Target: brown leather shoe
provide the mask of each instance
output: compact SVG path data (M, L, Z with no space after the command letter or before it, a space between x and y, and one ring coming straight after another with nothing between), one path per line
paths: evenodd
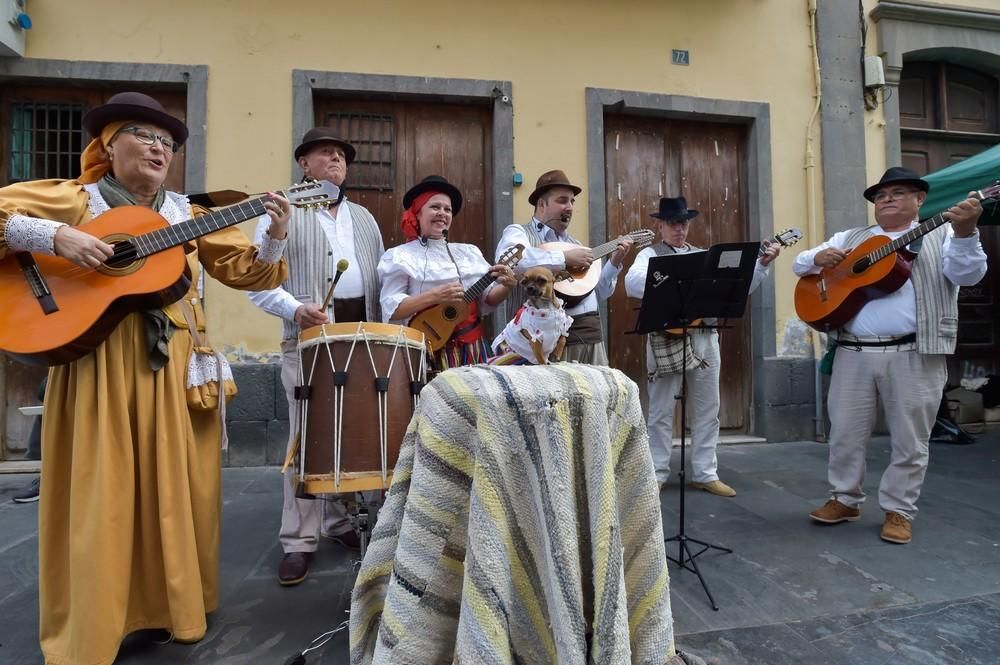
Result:
M912 525L911 521L901 514L890 510L886 515L881 531L880 536L885 541L897 544L907 544L911 542L912 538Z
M284 554L280 563L278 573L279 581L282 586L292 586L297 585L303 581L308 574L309 565L311 553L307 552L293 552Z
M830 499L820 508L811 512L810 517L815 521L826 524L835 524L847 521L852 522L860 519L860 510L846 505L834 499Z

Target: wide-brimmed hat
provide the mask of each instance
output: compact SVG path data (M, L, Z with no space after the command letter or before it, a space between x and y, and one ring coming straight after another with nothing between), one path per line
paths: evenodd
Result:
M904 167L890 167L883 175L879 182L867 188L862 195L868 200L874 203L874 197L878 190L885 186L893 184L908 184L913 186L924 192L929 192L930 185L919 177L916 172Z
M89 111L83 118L83 124L92 137L98 137L105 126L112 122L133 120L150 122L169 131L173 139L181 145L185 142L189 134L188 129L182 121L167 113L161 104L155 99L145 94L137 92L122 92L112 96L108 102Z
M408 209L412 204L415 198L421 194L428 191L437 191L446 194L451 198L452 214L453 216L458 214L462 206L462 195L459 189L447 181L444 177L437 175L431 175L426 177L419 183L408 190L403 197L403 208Z
M355 148L344 140L335 135L334 131L330 128L326 127L315 127L306 132L299 146L295 148L294 155L295 159L297 160L308 152L314 147L322 143L333 143L338 146L343 150L347 164L351 164L355 160L356 154Z
M686 221L698 216L699 211L687 208L687 203L685 197L680 197L670 198L660 198L658 212L650 214L651 217L664 221Z
M562 170L552 170L542 174L538 179L534 191L529 195L528 200L531 205L535 205L539 197L546 191L551 188L559 186L566 187L572 190L574 195L579 194L583 189L569 182L568 178Z

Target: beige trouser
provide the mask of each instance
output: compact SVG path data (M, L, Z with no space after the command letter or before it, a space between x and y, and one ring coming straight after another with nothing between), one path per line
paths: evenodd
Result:
M609 363L603 342L593 344L583 344L567 345L564 350L562 361L569 362L574 362L599 366L608 366Z
M859 352L840 346L836 352L828 399L828 408L831 421L828 475L832 496L845 505L857 507L866 499L863 489L866 448L877 415L877 400L881 398L891 439L891 455L889 465L883 473L879 488L879 504L883 510L897 512L912 520L918 511L916 505L926 472L929 456L928 440L939 406L947 374L945 356L923 354L913 351Z
M314 500L296 498L293 480L294 470L291 466L285 472L283 482L283 507L279 539L284 553L316 551L322 523L324 533L331 535L346 533L352 529L344 503L336 495ZM297 430L296 403L293 390L298 381L298 367L297 340L283 340L281 378L289 408L289 438L286 451L290 451Z

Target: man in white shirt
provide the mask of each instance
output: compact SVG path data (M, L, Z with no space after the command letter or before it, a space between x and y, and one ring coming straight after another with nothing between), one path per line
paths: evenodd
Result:
M528 224L510 224L504 230L496 251L497 260L512 246L520 244L526 248L516 270L523 271L540 265L556 271L565 269L576 270L589 268L595 259L591 250L568 234L577 195L582 191L580 187L573 185L562 170L553 170L542 174L528 200L534 207L534 216ZM598 309L599 300L606 300L614 291L624 258L634 244L630 237L622 236L617 248L603 267L596 288L578 303L565 309L573 319L563 356L563 360L608 366L608 359L603 340L603 330ZM515 288L507 298L509 317L526 301L523 289ZM565 250L547 250L540 245L554 242L569 243L579 247Z
M980 244L976 225L982 209L979 201L971 196L943 213L951 221L912 241L908 249L916 252L910 278L896 290L867 302L845 325L829 334L838 342L827 403L831 422L828 475L832 498L809 516L824 525L858 520L865 496L862 486L865 470L865 450L876 416L877 400L881 397L891 438L891 458L879 486L879 504L886 514L880 536L888 542L904 544L912 540L912 523L928 462L928 442L947 376L946 355L953 353L957 337L957 287L977 284L987 271L986 256ZM798 276L817 274L842 262L850 250L874 235L895 239L918 227L919 211L930 185L910 169L895 167L888 169L878 183L865 190L864 197L874 204L877 226L856 228L837 233L828 241L797 256L792 267Z
M332 319L337 322L380 321L379 304L380 287L376 267L385 249L378 225L368 210L343 198L343 188L341 199L327 209L294 209L285 256L289 265L289 279L278 289L250 293L250 301L265 311L282 319L282 381L289 407L290 434L288 444L290 450L296 433L296 402L294 395L298 372L298 331L328 322ZM289 587L300 583L307 575L311 554L317 550L321 526L323 534L351 549L358 549L359 541L348 519L343 503L338 500L322 501L296 498L291 467L284 477L282 524L280 534L283 556L279 569L279 582ZM308 130L294 154L307 179L327 180L340 188L344 183L349 165L355 158L356 150L324 126ZM337 283L330 312L322 310L322 304L341 260L347 260L348 266ZM258 242L266 232L266 220L262 218L257 231Z
M719 412L721 404L719 385L721 354L717 329L695 329L688 332L693 355L698 361L697 366L687 370L687 402L691 416L692 486L723 497L735 497L736 491L718 477L716 451L720 426ZM668 480L673 436L673 421L676 403L675 397L680 391L683 372L660 367L649 339L646 345L648 377L649 412L647 420L651 453L660 490ZM660 198L659 211L650 215L657 219L661 241L640 251L625 278L626 293L631 297L641 299L644 294L649 261L652 257L705 251L686 242L691 220L700 213L687 208L685 197ZM757 262L749 291L755 290L769 271L769 264L780 254L780 245L768 244ZM665 344L686 342L679 336L671 338L661 337Z

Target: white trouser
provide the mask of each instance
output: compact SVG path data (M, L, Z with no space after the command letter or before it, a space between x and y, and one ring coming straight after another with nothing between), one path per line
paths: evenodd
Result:
M315 552L318 547L318 540L322 522L324 532L330 535L338 535L352 530L345 504L336 496L313 500L296 498L293 477L296 470L290 465L283 477L283 507L279 539L284 552ZM298 428L294 392L298 379L297 340L283 340L281 378L289 408L289 438L286 449L286 456L290 450Z
M877 400L881 398L891 439L891 455L889 465L882 475L879 490L879 504L883 510L897 512L912 520L917 514L917 503L929 460L929 437L940 403L947 373L945 356L921 354L915 351L859 352L840 346L836 352L828 398L828 409L831 421L828 476L832 496L845 505L857 507L866 499L863 489L866 449L877 414Z
M720 396L719 391L720 359L718 335L713 332L691 332L693 352L708 363L708 367L687 370L687 421L691 430L691 481L704 483L718 480L716 449L719 433ZM649 413L647 424L654 469L658 481L665 481L669 478L670 458L673 437L673 421L676 402L675 397L681 390L682 374L677 372L648 381ZM646 349L648 370L655 368L651 349L647 341Z

